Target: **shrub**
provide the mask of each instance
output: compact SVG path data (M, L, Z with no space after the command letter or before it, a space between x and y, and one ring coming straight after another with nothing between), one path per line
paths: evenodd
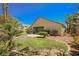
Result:
M51 32L50 30L50 35L54 35L54 36L58 35L58 31L56 30L52 30Z
M0 48L1 49L0 52L1 50L0 55L9 55L6 53L8 53L13 49L14 45L13 39L12 41L14 34L15 36L15 31L14 26L9 23L6 23L1 26L4 26L0 29L2 29L0 32L1 33L2 31L2 34L0 34L0 38L1 36L0 41L1 39L0 44L1 43L0 46L2 44L4 45L1 47ZM3 43L4 43L5 44L3 44Z
M15 36L19 36L22 35L23 31L21 30L16 30Z
M48 35L48 32L42 31L37 34L42 35L43 35L43 39L44 38Z
M79 36L75 36L74 39L76 44L79 44Z
M29 35L32 31L30 29L27 29L26 31Z

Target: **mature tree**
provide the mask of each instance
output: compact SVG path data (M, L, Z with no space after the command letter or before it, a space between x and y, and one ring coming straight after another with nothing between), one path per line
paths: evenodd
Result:
M67 16L67 21L66 22L67 26L66 31L67 33L72 34L72 30L73 32L72 28L73 30L73 24L72 26L73 22L73 16L69 14Z
M0 49L2 49L2 50L0 50L0 55L5 55L7 51L11 51L11 50L14 47L14 44L13 44L14 43L12 39L13 39L14 35L15 35L15 28L16 28L16 26L18 26L19 23L19 21L14 17L10 15L7 11L9 10L7 9L8 5L7 4L3 4L4 15L2 16L2 15L0 16L0 45L1 45L1 42L2 44L4 43L4 46L3 47L0 47ZM4 42L2 43L2 42ZM4 46L6 46L4 47ZM8 49L8 50L7 49ZM5 52L6 51L6 52ZM9 52L8 53L9 53Z

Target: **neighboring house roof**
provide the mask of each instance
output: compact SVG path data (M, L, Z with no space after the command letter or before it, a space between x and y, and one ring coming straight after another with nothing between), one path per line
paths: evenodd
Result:
M64 27L65 27L65 25L54 21L46 19L47 18L45 18L40 17L36 19L30 27L32 27L32 26L36 21L40 19L47 20L51 22L53 22L59 24Z

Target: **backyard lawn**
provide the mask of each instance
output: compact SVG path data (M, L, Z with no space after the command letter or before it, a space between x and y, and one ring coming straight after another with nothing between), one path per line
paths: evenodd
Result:
M20 50L26 47L41 48L50 48L63 49L66 51L68 50L68 48L66 44L64 43L53 40L48 39L44 38L32 38L28 37L25 39L19 39L17 38L16 42L16 46L17 48L15 49Z

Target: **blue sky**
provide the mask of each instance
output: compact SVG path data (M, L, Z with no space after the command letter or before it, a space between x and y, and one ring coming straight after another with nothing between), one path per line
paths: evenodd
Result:
M25 24L29 24L30 25L39 17L46 18L50 20L52 20L56 22L58 22L64 24L67 18L67 14L72 14L73 16L75 12L79 11L77 8L77 7L79 4L75 3L74 4L68 3L62 3L64 4L60 3L15 3L17 4L13 3L10 3L9 6L9 13L15 17L21 22ZM3 10L2 12L2 8L1 5L3 4L0 4L0 14L2 14Z

